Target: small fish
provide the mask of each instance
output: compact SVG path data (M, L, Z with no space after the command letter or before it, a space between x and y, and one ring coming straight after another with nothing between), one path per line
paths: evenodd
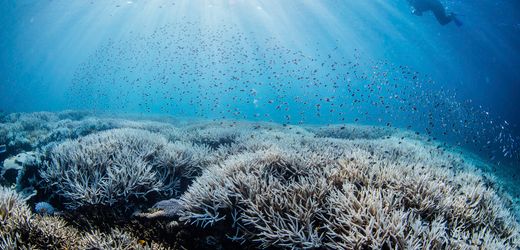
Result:
M6 145L0 145L0 154L3 153L4 153L8 150L7 149Z

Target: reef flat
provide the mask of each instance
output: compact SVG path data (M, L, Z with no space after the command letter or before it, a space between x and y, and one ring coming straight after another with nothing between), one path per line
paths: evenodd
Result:
M506 193L484 163L448 149L408 131L393 128L353 125L311 126L296 126L271 123L223 120L194 120L159 117L119 117L74 111L56 113L17 113L0 117L0 145L5 145L5 152L0 154L2 164L0 198L0 248L5 249L249 249L263 248L284 249L324 248L329 249L516 249L520 247L519 225L510 195Z

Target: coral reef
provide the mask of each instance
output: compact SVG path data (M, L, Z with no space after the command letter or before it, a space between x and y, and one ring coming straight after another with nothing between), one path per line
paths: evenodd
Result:
M416 249L453 248L511 249L519 246L518 224L506 205L507 201L496 193L488 181L454 155L445 155L438 150L419 145L417 141L391 139L372 141L362 140L351 143L329 141L329 143L314 142L324 146L321 151L314 151L314 145L299 147L299 151L274 147L267 150L233 156L222 164L210 167L180 198L182 209L176 213L182 221L202 227L216 227L220 223L229 227L226 231L237 233L228 237L233 240L253 242L262 248L270 247L293 248L313 248L320 247L350 249L412 248ZM342 147L333 147L338 143Z
M261 122L185 120L155 117L151 119L105 116L97 116L84 112L67 111L60 113L45 113L12 114L1 117L0 144L7 144L7 151L0 155L2 182L0 193L0 249L168 249L282 248L301 249L515 249L520 247L519 223L514 214L515 204L490 172L486 162L473 159L407 131L370 126L342 125L304 127Z
M116 229L109 233L105 233L97 231L91 232L81 232L71 226L61 218L53 216L41 216L32 214L23 197L18 194L13 190L4 187L0 187L0 239L0 249L166 249L157 243L149 243L141 242L130 234L126 232Z
M313 132L316 136L321 137L326 137L344 139L352 140L357 139L381 139L385 137L391 136L401 131L395 128L391 128L374 126L370 126L360 125L356 126L334 125L328 125L330 126L318 127L308 127L309 130Z
M132 200L141 201L145 200L150 193L156 193L168 197L175 195L179 190L182 179L191 179L195 173L200 172L200 157L206 154L206 148L179 143L170 143L160 135L143 130L123 128L105 131L80 138L76 140L69 140L49 149L48 160L40 174L48 187L53 189L55 194L60 195L69 209L73 209L87 205L101 205L112 206L118 204L128 206Z
M4 160L2 167L0 170L0 180L3 184L8 185L14 185L17 191L21 193L26 197L30 197L35 195L36 191L34 187L37 186L39 177L39 168L42 163L42 156L40 153L31 151L32 152L23 152Z
M152 121L137 121L125 119L118 119L111 116L96 116L90 113L81 111L64 111L57 113L44 112L28 113L13 113L0 118L0 145L6 145L6 152L0 155L0 162L9 156L28 151L32 151L50 144L57 143L69 139L74 139L94 133L115 128L134 128L163 133L168 136L173 136L176 128L171 124Z

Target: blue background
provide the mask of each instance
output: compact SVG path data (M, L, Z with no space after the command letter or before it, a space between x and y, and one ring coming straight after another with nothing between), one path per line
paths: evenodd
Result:
M115 89L111 84L127 74L126 69L137 62L117 62L121 70L115 73L109 69L98 79L107 80L89 89L84 87L74 90L75 85L80 85L86 74L91 74L96 61L104 61L103 56L114 57L114 51L132 45L136 36L150 37L160 27L176 32L174 28L190 22L191 29L202 27L207 33L227 27L219 35L220 42L232 41L232 36L241 33L258 42L274 37L279 45L317 57L333 52L335 57L353 61L358 56L369 66L371 60L388 61L396 65L405 65L434 79L437 87L453 90L458 101L471 100L471 104L490 112L492 118L500 121L507 120L518 136L520 96L520 2L512 0L444 1L447 7L458 14L465 25L459 28L454 25L440 26L430 13L421 17L413 16L405 0L249 1L243 0L187 1L96 1L92 0L12 1L3 0L1 4L0 28L0 108L7 112L76 109L92 109L117 112L138 112L181 114L178 110L165 110L164 88L151 87L155 92L143 86L139 88L119 83ZM159 73L143 67L133 74L153 77ZM284 122L284 115L277 116L270 107L260 107L264 113L273 112L272 120ZM308 123L339 122L329 117L328 119L306 119ZM182 115L199 115L187 103ZM155 53L143 54L141 47L140 61L152 60ZM242 107L242 112L253 114L257 111L252 107ZM260 91L262 100L271 99L273 94ZM232 97L220 96L222 103L233 103ZM134 92L121 97L121 90L127 88ZM142 91L157 94L152 97L141 95ZM299 94L291 92L285 98L290 99ZM77 102L95 96L90 102ZM115 103L116 98L125 98L123 102ZM186 57L186 63L193 63L190 58ZM109 48L113 52L102 53ZM156 36L159 40L167 38ZM294 117L298 113L289 113Z

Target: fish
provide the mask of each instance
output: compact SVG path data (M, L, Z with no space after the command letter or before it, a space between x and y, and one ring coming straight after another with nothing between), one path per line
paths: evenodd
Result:
M0 154L4 153L8 150L7 149L6 145L0 145Z
M503 151L496 155L519 156L519 146L510 135L510 121L496 119L483 107L472 104L472 99L460 102L452 90L443 89L433 92L423 87L436 84L432 79L408 66L393 64L387 61L373 61L368 64L357 62L361 55L355 50L352 58L346 58L340 54L316 49L317 55L306 55L302 51L283 46L274 38L255 41L247 39L247 35L230 26L202 29L191 29L192 23L179 26L166 25L157 28L151 35L113 41L102 45L100 49L75 72L69 94L71 99L85 107L103 107L103 100L111 100L109 95L93 96L89 93L107 93L105 82L108 78L112 83L109 87L119 94L114 100L116 107L124 108L134 101L132 93L140 93L142 100L135 104L144 112L152 112L155 105L162 111L180 115L210 117L215 114L222 118L250 118L269 117L269 121L288 123L319 122L334 123L352 120L357 123L376 123L390 127L399 127L399 121L409 119L406 125L407 130L424 131L430 136L439 134L439 140L455 137L454 144L473 144L481 153L496 148ZM99 71L99 68L112 68L117 67L140 76L122 76L111 71ZM205 58L195 63L188 63L187 58ZM245 105L255 107L253 112L240 109ZM152 65L146 60L139 59L158 59ZM233 44L228 44L228 38L233 38ZM142 74L151 70L156 73ZM215 52L208 48L217 48ZM507 144L508 150L502 147Z

